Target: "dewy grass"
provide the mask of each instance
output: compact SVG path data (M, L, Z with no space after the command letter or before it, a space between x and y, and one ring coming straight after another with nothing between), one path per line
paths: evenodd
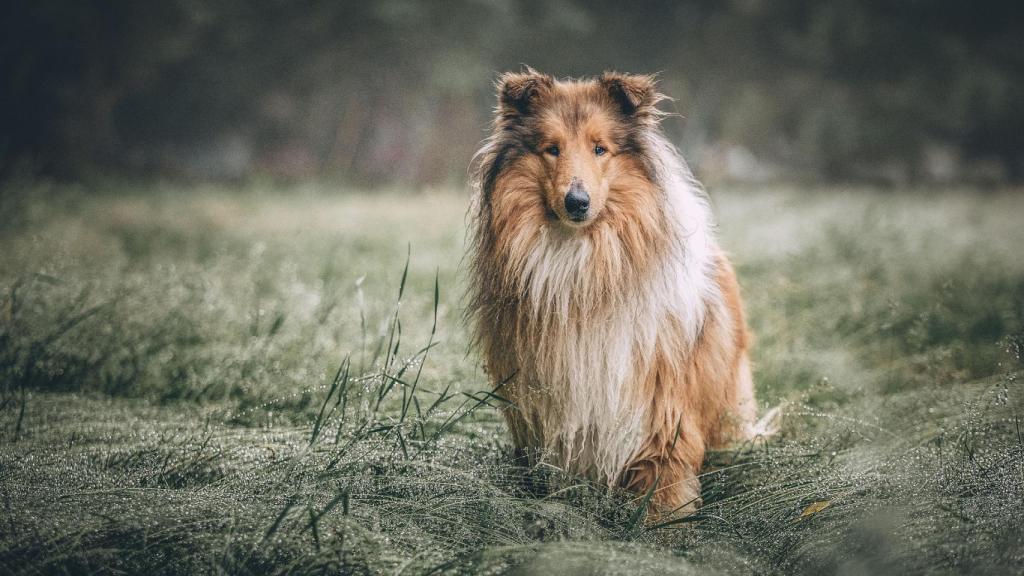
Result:
M1024 396L1020 387L1024 338L1023 197L1009 193L887 193L853 189L730 191L712 193L724 243L737 262L756 342L755 375L762 406L785 407L780 435L709 454L702 479L704 507L695 516L651 522L642 496L609 490L543 465L530 470L515 466L496 406L507 403L500 389L489 389L469 346L460 308L465 195L442 192L374 195L310 189L242 191L167 187L93 193L42 185L9 192L0 245L0 573L532 573L1012 573L1024 562Z

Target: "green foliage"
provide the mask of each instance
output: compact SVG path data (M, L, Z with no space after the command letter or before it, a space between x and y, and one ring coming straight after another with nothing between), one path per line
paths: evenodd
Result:
M153 187L89 195L42 185L11 193L0 207L13 223L0 237L0 492L5 512L0 531L0 573L554 573L585 574L1003 572L1015 570L1024 556L1024 442L1021 437L1024 305L1019 195L955 192L893 195L866 190L731 190L713 194L724 244L735 257L756 339L754 362L761 407L784 406L781 435L709 455L702 481L704 506L695 517L645 525L645 497L599 487L547 467L516 467L496 407L505 400L491 392L468 347L460 306L465 198L453 193L329 195L315 186L287 190Z
M740 146L791 175L844 179L909 180L937 177L1004 180L1024 178L1024 118L1017 104L1024 99L1024 68L1020 4L995 0L911 2L812 1L554 2L536 0L343 2L316 0L297 5L271 0L175 0L141 8L135 1L65 1L9 3L0 20L0 66L9 100L0 110L0 172L17 170L20 159L41 170L79 178L98 170L125 169L228 179L259 173L288 178L331 176L358 182L415 184L459 180L490 119L495 74L528 64L557 75L595 75L606 69L658 74L686 124L670 119L667 127L697 167L713 173L717 151Z

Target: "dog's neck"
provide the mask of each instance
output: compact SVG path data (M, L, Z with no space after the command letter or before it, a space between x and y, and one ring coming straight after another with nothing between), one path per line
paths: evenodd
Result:
M699 333L709 299L716 298L713 276L719 249L713 237L710 211L703 195L675 150L663 138L653 137L649 145L654 154L653 170L660 188L663 230L646 233L647 246L630 249L611 226L589 231L565 228L556 221L541 230L518 276L518 293L524 296L529 316L539 324L535 327L546 335L550 328L560 325L608 321L609 316L656 314L660 320L669 317L685 328L688 344L692 344ZM636 254L640 250L649 251L642 259Z

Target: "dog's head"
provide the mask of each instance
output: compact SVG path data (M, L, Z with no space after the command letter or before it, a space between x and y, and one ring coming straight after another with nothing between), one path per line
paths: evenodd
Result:
M492 187L504 175L513 177L516 185L502 187L501 194L536 195L537 208L542 208L544 216L569 228L585 228L601 218L611 203L626 201L616 191L629 189L625 194L636 193L637 181L649 182L643 148L644 131L655 129L662 114L655 105L665 97L657 92L654 77L607 72L597 78L578 80L558 80L530 69L521 72L503 74L498 81L498 102L491 165L482 173L485 188ZM517 198L516 205L531 205L527 198Z

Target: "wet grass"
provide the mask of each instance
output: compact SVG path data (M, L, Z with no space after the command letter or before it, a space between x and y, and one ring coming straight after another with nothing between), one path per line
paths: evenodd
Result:
M710 455L703 481L705 506L697 515L664 527L643 523L643 498L606 490L548 468L524 469L513 466L493 394L468 348L460 306L465 196L455 192L338 192L318 187L230 189L157 185L92 192L36 183L7 187L0 201L0 465L0 573L473 573L562 574L715 573L1006 573L1024 563L1024 395L1020 382L1024 361L1024 197L1017 193L770 189L713 191L723 242L736 260L757 342L755 372L762 405L785 405L783 431L774 439Z

